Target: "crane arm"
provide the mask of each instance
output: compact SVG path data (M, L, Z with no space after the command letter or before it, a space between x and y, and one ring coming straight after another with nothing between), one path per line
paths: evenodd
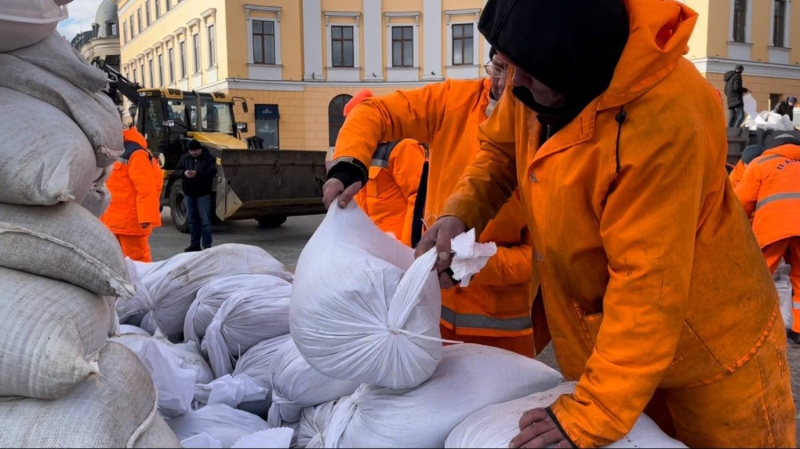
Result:
M109 80L109 84L107 89L103 91L114 101L115 105L120 106L122 102L118 94L125 96L132 104L137 105L139 100L138 90L143 87L139 84L129 80L116 70L106 64L105 60L98 57L92 60L92 64L107 74Z

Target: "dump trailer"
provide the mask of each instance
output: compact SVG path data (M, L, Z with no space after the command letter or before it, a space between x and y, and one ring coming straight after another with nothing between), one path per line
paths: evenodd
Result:
M256 219L262 227L276 227L284 223L288 216L321 214L325 212L322 200L322 188L325 178L326 151L270 150L252 148L240 138L239 131L245 125L236 122L233 107L235 102L241 102L244 112L248 111L246 100L219 92L211 93L189 92L169 88L147 89L129 80L99 59L92 62L108 74L109 86L106 93L121 107L123 95L136 107L135 127L146 137L150 151L158 156L165 180L160 205L169 207L175 227L182 232L188 232L189 228L180 173L176 169L181 158L188 150L188 142L195 139L217 159L217 176L212 197L216 218L220 220Z
M727 164L729 171L741 158L743 151L747 146L754 145L760 145L766 147L771 144L774 138L780 135L786 134L790 134L799 139L800 139L800 131L796 130L790 131L768 130L762 129L754 130L750 130L746 128L727 128L728 151L727 156Z

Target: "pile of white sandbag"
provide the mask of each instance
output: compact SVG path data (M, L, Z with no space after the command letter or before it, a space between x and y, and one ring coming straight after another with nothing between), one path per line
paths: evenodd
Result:
M156 412L157 392L144 365L125 347L106 340L118 332L114 303L134 295L119 243L97 217L106 209L102 202L91 204L94 214L81 205L123 149L120 116L110 99L100 91L108 82L103 73L88 64L53 27L66 10L59 6L67 0L9 0L0 3L0 121L0 316L0 447L179 447L179 442Z

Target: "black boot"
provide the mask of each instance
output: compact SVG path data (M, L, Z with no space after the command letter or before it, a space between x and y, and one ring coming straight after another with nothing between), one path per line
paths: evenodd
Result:
M184 252L197 252L201 251L201 248L199 246L195 246L191 245L185 249Z
M795 344L800 345L800 333L794 332L793 330L789 329L787 331L787 339L790 343L794 343Z

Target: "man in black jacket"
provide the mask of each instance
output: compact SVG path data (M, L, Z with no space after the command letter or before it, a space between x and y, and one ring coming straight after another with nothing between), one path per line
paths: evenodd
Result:
M211 196L214 179L217 171L216 160L198 141L193 139L188 144L188 153L183 155L178 164L178 173L181 178L190 228L190 246L184 251L191 252L210 248L212 244L211 215Z
M783 115L788 115L790 121L793 121L793 110L797 103L797 99L795 96L791 96L786 99L778 103L778 105L774 108L774 112Z
M725 84L725 91L727 98L729 113L729 118L728 127L733 128L737 128L741 126L744 121L744 113L743 94L748 91L743 87L742 74L744 67L741 65L737 65L735 70L727 72L724 76Z

